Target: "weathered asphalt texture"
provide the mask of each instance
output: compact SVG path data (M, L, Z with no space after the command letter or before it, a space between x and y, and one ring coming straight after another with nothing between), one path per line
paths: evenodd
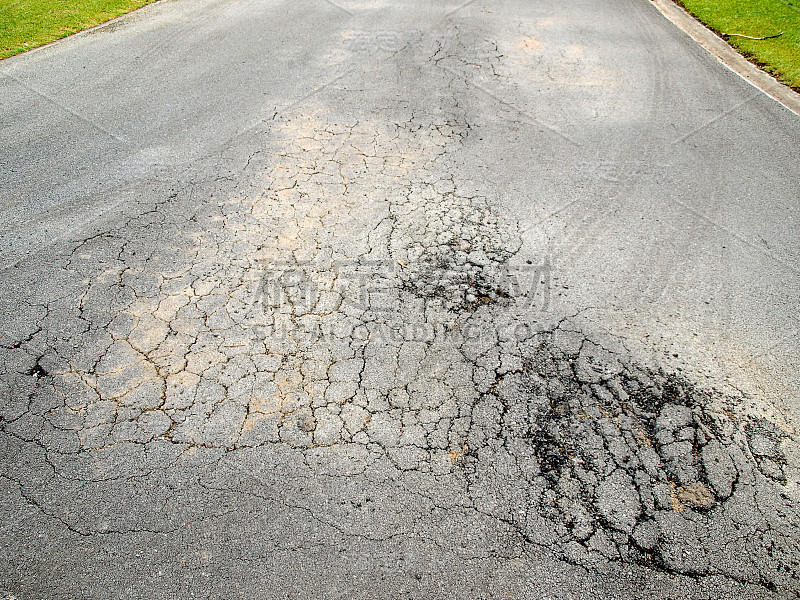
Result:
M2 398L0 413L0 587L7 598L791 598L800 593L798 226L800 119L716 63L643 0L439 3L175 0L159 3L91 33L0 63L0 198Z

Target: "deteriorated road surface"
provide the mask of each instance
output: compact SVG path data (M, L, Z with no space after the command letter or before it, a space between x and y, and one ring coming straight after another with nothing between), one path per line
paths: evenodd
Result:
M24 600L94 598L792 598L800 593L799 163L800 119L715 62L644 0L405 2L346 0L167 0L101 28L0 63L0 514L0 597Z

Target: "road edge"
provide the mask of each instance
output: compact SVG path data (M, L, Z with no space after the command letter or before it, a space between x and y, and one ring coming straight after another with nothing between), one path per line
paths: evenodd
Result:
M716 34L671 0L649 0L665 17L721 62L726 67L741 77L746 81L800 117L800 95L796 92L750 62Z
M135 18L139 13L143 12L150 7L160 5L168 0L154 0L137 8L119 15L108 20L70 34L43 44L4 58L0 58L0 65L14 60L24 56L29 56L35 53L49 49L57 45L79 37L96 33L104 28L116 26L120 21L130 17Z

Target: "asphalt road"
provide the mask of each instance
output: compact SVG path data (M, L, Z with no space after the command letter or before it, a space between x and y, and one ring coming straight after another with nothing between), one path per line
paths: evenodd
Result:
M105 27L0 63L0 346L0 598L55 598L792 598L800 594L800 345L800 223L800 119L723 67L643 0L496 2L174 0L159 2Z

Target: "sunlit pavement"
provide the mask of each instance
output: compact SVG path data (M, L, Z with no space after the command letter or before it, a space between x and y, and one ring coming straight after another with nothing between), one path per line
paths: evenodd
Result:
M0 598L772 598L800 594L798 351L800 119L717 63L644 0L437 3L171 0L150 6L111 25L0 63L0 346L3 356L0 419Z

